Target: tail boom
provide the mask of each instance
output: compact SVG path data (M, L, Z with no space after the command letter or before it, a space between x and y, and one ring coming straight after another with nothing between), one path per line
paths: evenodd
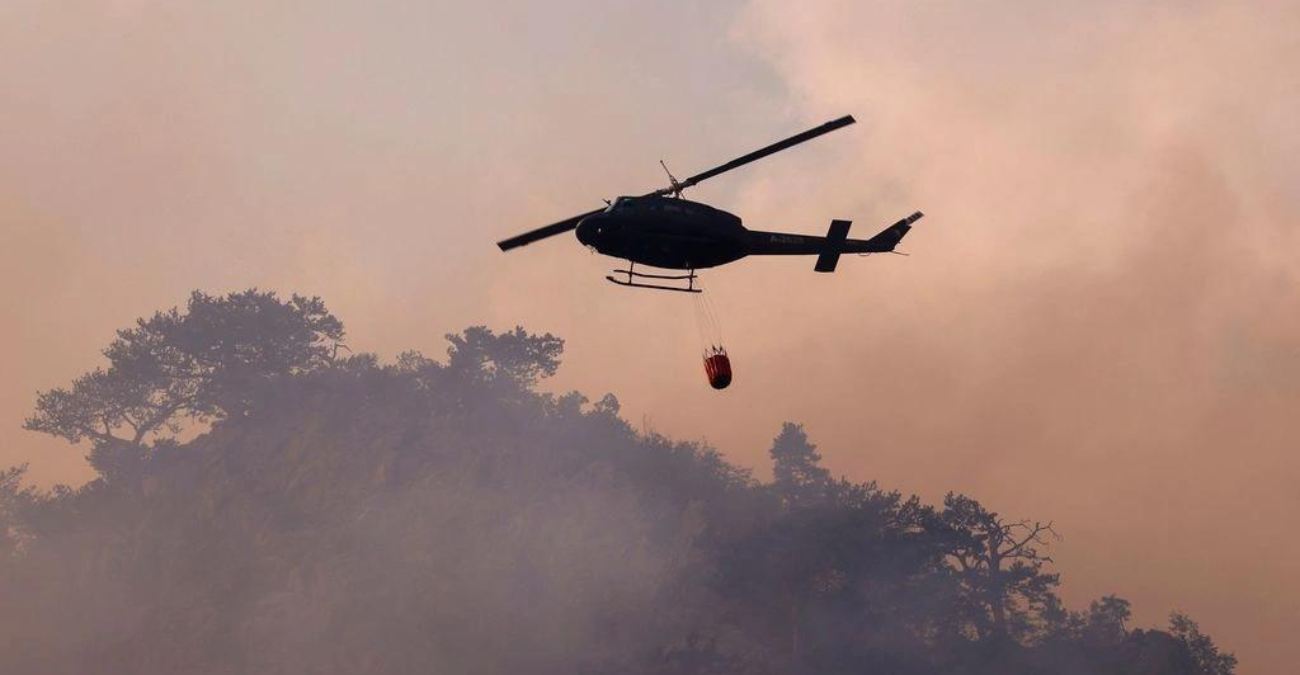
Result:
M822 237L775 232L749 231L746 251L746 255L817 255L818 259L814 269L819 272L834 272L840 255L847 253L855 254L892 252L918 219L924 216L918 211L892 225L869 239L852 239L846 238L852 221L833 220L826 236Z

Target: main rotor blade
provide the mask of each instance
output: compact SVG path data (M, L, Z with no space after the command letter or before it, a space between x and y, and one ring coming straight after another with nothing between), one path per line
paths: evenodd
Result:
M657 195L668 194L692 186L717 175L734 169L836 130L855 123L855 119L850 114L775 143L714 168L690 177L680 182L678 186L662 189L651 194Z
M536 229L514 237L498 242L499 248L504 251L519 247L575 229L581 220L604 210L598 209L569 218L541 228Z
M714 168L690 177L672 186L651 192L646 196L676 193L710 178L734 169L849 125L854 124L856 120L849 114L809 130L767 146ZM498 246L503 252L575 229L584 218L599 213L605 209L597 209L498 242Z

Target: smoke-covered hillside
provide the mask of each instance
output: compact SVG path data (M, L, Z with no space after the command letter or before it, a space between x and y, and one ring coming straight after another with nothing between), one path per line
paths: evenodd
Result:
M1061 606L1047 553L1056 531L1048 524L1002 516L962 495L933 506L878 487L832 478L799 425L773 430L774 482L761 484L705 446L636 432L620 417L617 400L538 394L534 385L557 369L563 343L555 337L472 328L451 337L446 359L404 354L391 364L339 349L344 330L319 300L250 291L219 298L195 293L188 307L141 320L107 347L108 366L39 396L28 428L81 442L100 477L80 489L23 487L21 468L0 476L0 660L13 673L852 673L1224 674L1235 665L1188 618L1174 614L1166 631L1128 627L1128 602L1111 595L1078 612Z

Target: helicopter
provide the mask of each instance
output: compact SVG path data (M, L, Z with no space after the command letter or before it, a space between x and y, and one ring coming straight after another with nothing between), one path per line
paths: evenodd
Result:
M503 252L574 230L579 242L600 254L628 261L628 268L615 270L605 279L622 286L699 294L697 270L721 266L753 255L816 255L815 272L833 273L842 254L891 253L923 213L918 211L895 223L869 239L848 239L851 220L832 220L825 237L746 229L738 215L681 197L684 191L706 180L794 146L855 123L849 114L679 181L661 160L670 182L669 186L638 196L620 196L597 209L497 242ZM636 271L636 264L668 271L684 271L684 275Z

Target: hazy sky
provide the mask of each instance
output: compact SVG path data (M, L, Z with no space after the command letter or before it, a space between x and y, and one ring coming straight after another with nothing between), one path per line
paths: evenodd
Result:
M568 339L569 357L554 387L617 393L634 424L716 444L737 462L766 470L766 447L784 419L804 421L834 470L936 499L949 490L969 493L1008 515L1054 519L1066 539L1054 548L1074 604L1112 591L1135 601L1138 624L1162 623L1169 609L1185 609L1241 660L1244 675L1281 671L1300 660L1291 630L1300 620L1300 544L1288 533L1300 527L1300 130L1300 4L1280 1L927 2L497 2L468 6L395 0L348 2L6 0L0 4L0 340L0 464L29 462L38 482L84 480L83 450L18 430L37 389L61 385L96 364L114 329L200 289L218 293L252 286L321 295L349 328L351 347L390 357L409 347L441 355L443 334L476 323L554 332ZM847 112L860 124L696 189L692 196L739 213L750 226L820 234L832 218L850 218L864 236L919 208L928 214L904 244L911 257L846 258L835 275L813 274L811 259L751 260L705 274L736 368L736 385L718 394L704 383L690 298L617 289L600 279L612 264L563 237L503 255L495 240L599 205L600 198L659 187L661 157L682 176Z

